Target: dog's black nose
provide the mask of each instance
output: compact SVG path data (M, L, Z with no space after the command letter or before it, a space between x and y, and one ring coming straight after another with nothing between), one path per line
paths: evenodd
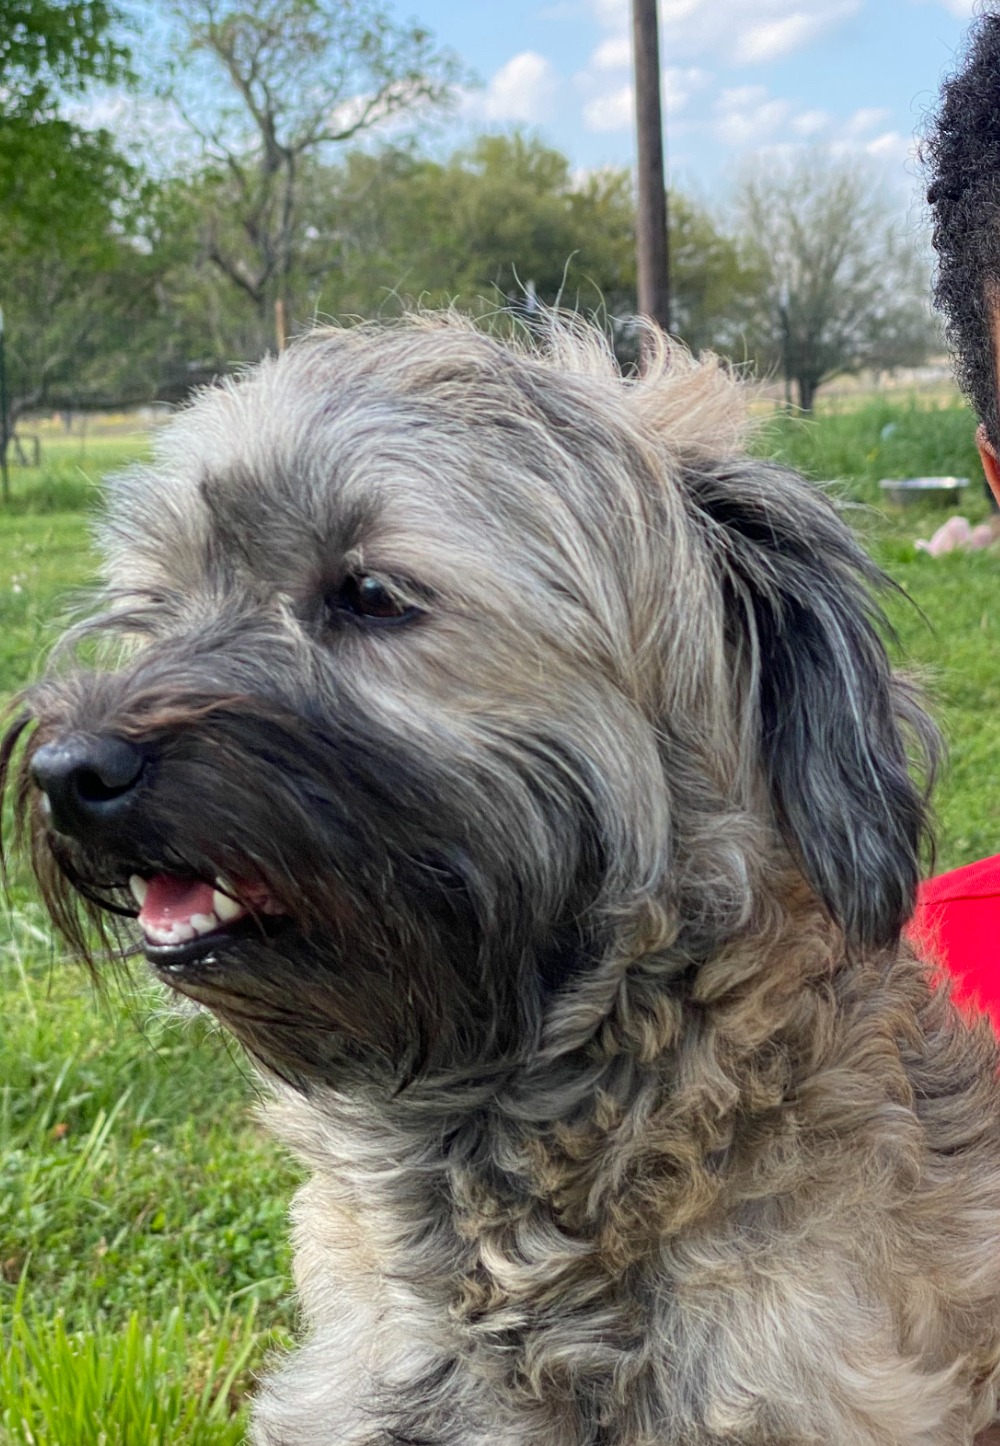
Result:
M145 758L139 748L121 738L72 734L39 748L32 759L31 772L34 781L47 797L52 827L63 833L77 835L89 832L123 813L129 805L144 768Z

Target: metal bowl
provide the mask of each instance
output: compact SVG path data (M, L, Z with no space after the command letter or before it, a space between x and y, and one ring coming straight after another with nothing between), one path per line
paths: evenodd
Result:
M919 502L938 503L944 505L956 505L960 502L961 491L969 485L969 478L939 476L899 479L882 479L879 484L887 501L904 507Z

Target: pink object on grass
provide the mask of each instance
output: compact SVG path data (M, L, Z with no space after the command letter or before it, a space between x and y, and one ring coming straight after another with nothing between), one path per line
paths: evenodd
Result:
M931 556L936 556L959 549L965 550L971 545L973 532L968 519L962 516L952 516L935 532L930 540L918 539L915 544L918 550L927 551Z

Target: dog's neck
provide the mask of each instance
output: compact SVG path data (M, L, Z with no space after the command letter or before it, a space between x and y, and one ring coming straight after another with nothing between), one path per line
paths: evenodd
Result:
M489 1241L510 1240L529 1225L565 1240L567 1251L599 1249L603 1258L624 1268L649 1248L648 1211L636 1181L657 1177L656 1237L684 1227L726 1187L741 1134L759 1116L779 1109L794 1087L797 1068L811 1068L822 1020L835 1006L830 985L843 958L841 941L814 903L799 895L792 906L682 978L675 961L641 960L607 980L593 979L565 1004L564 1042L604 1005L605 1013L567 1048L551 1042L529 1063L471 1076L417 1080L401 1091L371 1082L338 1089L322 1086L307 1094L281 1088L268 1112L273 1127L353 1216L402 1239L429 1232L453 1241L440 1263L443 1277L471 1269ZM423 1258L419 1278L432 1290L434 1273ZM406 1250L407 1263L421 1254Z
M268 1111L272 1128L312 1171L294 1206L297 1281L317 1379L330 1382L331 1359L349 1372L329 1388L339 1421L358 1418L357 1434L342 1437L369 1446L372 1403L403 1424L385 1440L432 1440L469 1446L522 1446L526 1440L573 1444L583 1439L572 1425L575 1376L555 1388L569 1321L595 1349L580 1368L595 1391L611 1358L636 1371L636 1399L662 1409L656 1380L644 1378L636 1343L663 1329L662 1263L716 1221L749 1216L766 1234L767 1212L784 1209L796 1154L795 1090L822 1065L822 1050L834 1048L841 987L850 988L840 941L814 905L775 927L782 939L746 936L707 961L682 991L653 988L658 970L651 959L619 980L615 1005L582 1046L540 1057L509 1077L448 1083L423 1080L395 1092L372 1083L302 1092L280 1086ZM879 991L876 959L864 973L863 987ZM632 1429L614 1442L652 1439Z

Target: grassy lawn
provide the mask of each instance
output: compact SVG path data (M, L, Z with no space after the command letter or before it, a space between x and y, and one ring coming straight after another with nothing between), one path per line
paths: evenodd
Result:
M254 1120L254 1087L245 1065L206 1020L181 1022L148 982L116 980L99 999L81 971L60 962L40 909L18 877L12 910L0 909L0 987L3 999L0 1066L0 1446L234 1446L243 1436L245 1391L271 1342L288 1334L290 1303L285 1217L294 1179L291 1168ZM89 527L102 473L145 451L143 438L88 441L84 459L75 438L45 444L44 471L12 469L13 504L0 518L0 693L8 694L32 676L68 605L93 575Z
M18 879L11 912L0 912L0 984L4 1001L0 1059L0 1446L221 1446L241 1440L244 1395L266 1352L292 1325L284 1219L295 1173L254 1122L254 1087L246 1068L207 1021L180 1022L150 984L114 982L100 1000L80 972L60 962L31 891ZM966 409L878 400L803 422L779 416L763 427L757 446L825 481L836 482L872 552L908 595L888 601L904 663L921 674L949 739L950 759L938 793L941 868L1000 851L1000 553L930 559L912 546L948 514L929 510L888 515L877 509L879 477L929 472L968 475L974 483L963 509L974 523L987 513ZM8 694L31 676L71 596L92 574L88 523L103 473L144 449L142 437L45 439L44 468L12 470L14 501L0 516L0 693Z

